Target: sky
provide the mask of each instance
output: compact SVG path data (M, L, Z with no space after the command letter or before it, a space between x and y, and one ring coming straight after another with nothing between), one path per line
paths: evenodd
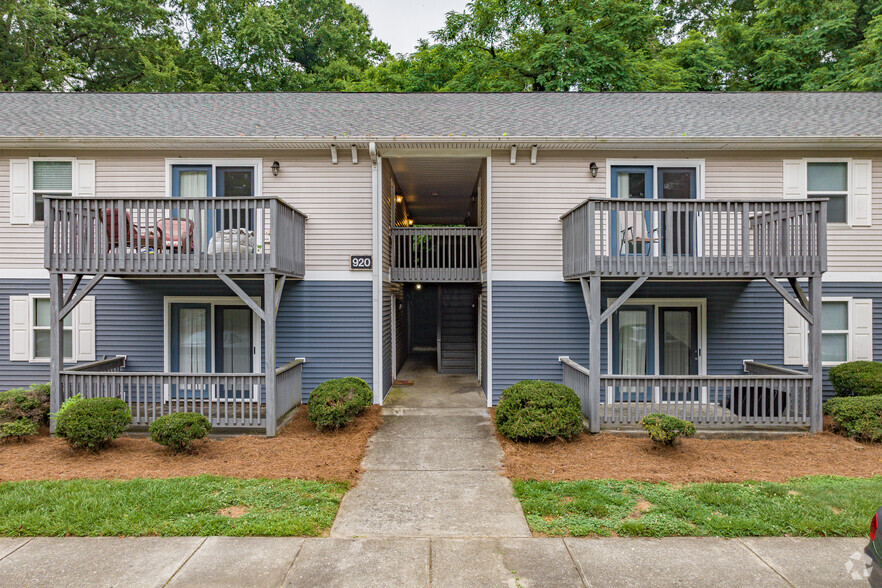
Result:
M390 45L392 53L411 53L420 38L429 38L429 32L441 28L445 21L445 14L452 10L463 11L468 0L350 0L350 2L361 7L369 18L375 36Z

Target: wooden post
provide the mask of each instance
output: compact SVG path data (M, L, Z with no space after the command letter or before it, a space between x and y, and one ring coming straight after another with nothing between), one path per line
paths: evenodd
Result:
M599 275L591 275L588 280L588 297L587 295L589 322L589 376L588 381L589 429L593 434L600 431L599 407L600 401L601 341L600 333L601 329L600 317L601 313L601 279Z
M822 280L821 275L816 275L809 278L809 301L813 324L809 326L808 356L809 372L812 377L810 393L809 411L811 432L816 433L822 430L823 417L822 412L822 390L823 386L822 357Z
M60 406L61 391L60 372L63 366L64 356L63 320L61 316L61 311L64 300L63 274L56 272L52 272L49 277L50 283L50 412L56 413ZM55 420L50 419L50 432L54 433L55 427Z
M264 362L266 405L266 433L268 437L274 437L276 433L275 395L276 347L276 332L275 275L267 272L264 276L264 309L265 349Z

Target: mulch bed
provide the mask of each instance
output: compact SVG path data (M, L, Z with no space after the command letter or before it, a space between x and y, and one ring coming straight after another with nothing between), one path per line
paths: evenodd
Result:
M592 435L582 433L571 441L557 440L541 443L516 443L496 434L504 452L504 474L510 478L561 481L592 479L609 479L680 483L695 482L736 482L750 480L782 482L790 478L809 475L832 475L862 477L882 475L882 444L863 444L829 432L814 434L797 435L775 440L682 439L674 448L660 447L645 437L632 437L611 433Z
M143 436L124 436L114 441L110 447L98 454L70 449L63 439L40 437L29 442L0 444L0 482L24 480L89 478L104 479L161 478L206 474L243 478L298 478L312 480L355 481L361 472L360 464L369 438L382 421L381 407L371 406L351 424L337 431L317 432L306 416L306 406L301 406L295 413L291 422L273 439L255 435L245 435L199 442L195 453L176 455Z

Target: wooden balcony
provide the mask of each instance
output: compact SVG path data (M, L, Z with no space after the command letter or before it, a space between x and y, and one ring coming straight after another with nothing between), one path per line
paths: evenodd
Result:
M60 371L59 404L79 393L83 398L114 397L123 399L132 411L133 427L144 428L161 416L176 412L195 412L205 415L215 428L233 430L247 429L275 431L275 425L282 423L293 408L300 404L302 388L302 371L303 359L298 359L276 370L274 391L267 397L266 377L264 373L241 374L138 372L124 372L125 357L121 356ZM272 425L267 421L268 407L277 420Z
M718 278L796 278L820 275L827 267L826 238L826 200L672 200L590 198L561 217L563 233L563 272L565 280L596 275L605 277Z
M292 277L303 277L305 270L305 216L276 197L218 198L77 198L52 196L45 199L45 267L51 272L85 275L146 276L180 276L210 274L248 275L272 273Z
M477 227L413 227L413 228L392 228L392 252L391 281L398 282L481 282L481 229Z

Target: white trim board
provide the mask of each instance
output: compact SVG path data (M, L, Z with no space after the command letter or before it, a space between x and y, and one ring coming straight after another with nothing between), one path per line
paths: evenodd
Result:
M210 318L212 339L209 343L212 354L215 348L214 311L214 306L219 305L248 307L238 296L163 296L163 343L164 369L165 373L171 373L170 348L171 339L170 334L170 308L172 303L184 303L211 304L212 308ZM261 368L257 370L253 368L254 373L262 373L262 338L261 340L262 320L252 311L252 317L253 329L252 334L254 342L253 366ZM261 306L261 297L252 297L253 301Z
M698 375L707 375L708 342L707 329L707 298L641 298L633 296L619 309L629 306L654 306L654 324L656 335L658 335L659 317L659 307L678 307L697 308L698 322L698 342L699 352ZM613 337L611 332L612 316L607 322L607 375L610 375L610 365L613 355ZM655 370L658 374L659 368L658 362L659 358L658 348L656 347L654 360L655 364ZM618 298L611 297L607 299L607 308Z
M213 196L216 190L215 171L217 167L229 166L254 167L255 176L254 181L254 197L262 196L263 174L263 159L259 158L165 158L165 193L166 197L172 197L172 167L175 165L208 165L212 166L212 172L211 183Z
M657 168L664 167L696 168L696 188L697 192L696 199L700 200L705 198L705 158L685 159L638 159L615 158L606 160L606 179L605 194L607 198L611 198L612 166L653 166L653 192L654 198L658 198L658 179Z

